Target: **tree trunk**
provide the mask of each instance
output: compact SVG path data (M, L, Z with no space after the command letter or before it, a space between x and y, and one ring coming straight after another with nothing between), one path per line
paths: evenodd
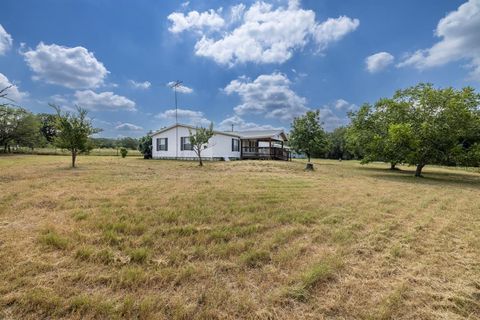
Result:
M396 163L390 163L391 167L390 165L390 170L395 170L396 168Z
M311 158L309 153L306 153L308 160L309 164L310 162Z
M423 164L418 164L416 168L415 175L415 177L422 177L421 172L422 174L422 170L425 165Z
M77 156L76 151L77 150L72 150L72 168L75 168L76 156Z
M199 166L203 166L203 161L202 161L200 149L198 149L199 151L197 153L199 160Z

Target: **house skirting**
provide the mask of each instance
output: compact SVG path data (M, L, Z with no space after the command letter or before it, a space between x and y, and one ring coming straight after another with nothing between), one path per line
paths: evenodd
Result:
M175 160L194 161L198 161L198 157L153 157L153 159L158 160ZM225 158L223 157L202 157L202 161L225 161ZM230 162L231 161L236 160L240 160L240 158L238 157L229 157Z

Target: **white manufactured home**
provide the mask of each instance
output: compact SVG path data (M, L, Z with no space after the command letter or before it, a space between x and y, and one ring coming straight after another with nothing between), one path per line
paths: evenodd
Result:
M284 147L287 137L283 130L256 130L254 131L214 131L214 135L204 147L202 151L202 159L209 160L224 160L257 159L290 160L290 152ZM192 126L181 124L175 124L152 133L152 157L155 159L186 159L184 160L196 159L197 155L189 141L190 130L193 134L197 128Z

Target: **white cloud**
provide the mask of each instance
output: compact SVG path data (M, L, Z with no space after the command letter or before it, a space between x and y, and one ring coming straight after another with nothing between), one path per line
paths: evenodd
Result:
M182 84L183 85L178 86L176 89L177 92L182 93L188 94L193 93L194 90L193 89L186 86ZM172 81L167 84L167 85L172 88L173 91L173 86L175 83L176 82Z
M13 40L10 34L9 35L0 23L0 55L4 55L11 47L13 42Z
M357 29L360 23L359 19L353 19L346 16L341 16L337 18L328 18L326 21L315 26L314 33L315 40L319 46L319 50L323 50L328 47L329 44L340 40L349 33L353 32Z
M384 69L390 65L394 62L394 56L387 52L381 52L368 56L365 60L366 65L366 69L371 73L375 73L380 71Z
M320 111L320 120L322 121L324 129L328 131L332 131L336 128L341 126L345 126L349 124L348 112L354 111L358 108L356 104L351 103L343 99L336 99L333 103L325 105L319 109Z
M243 16L245 12L246 6L242 3L239 4L234 6L233 5L230 9L230 23L235 23L242 20Z
M42 80L48 83L62 86L73 89L82 89L95 88L103 85L105 78L109 73L102 63L97 60L92 52L83 47L75 47L71 48L54 44L48 45L40 42L35 49L30 49L22 53L27 63L34 73L33 80Z
M444 65L451 62L462 60L468 61L471 71L470 75L473 79L480 80L480 0L470 0L463 4L456 10L448 14L440 20L435 31L435 35L442 39L435 44L431 48L419 50L414 53L398 65L399 67L408 66L413 66L421 70L428 68Z
M234 128L234 131L253 130L265 130L280 129L284 129L282 128L276 127L269 125L262 125L252 122L248 122L244 120L244 119L237 115L232 116L225 119L219 123L219 129L222 130L227 131L231 131L232 127L233 124Z
M274 73L267 75L261 75L253 81L244 77L231 81L224 89L225 93L230 94L237 93L241 99L241 104L235 107L234 110L237 115L250 114L256 114L263 115L268 118L277 118L286 121L290 121L294 117L302 114L309 110L306 106L307 101L306 98L298 96L290 87L291 82L286 75L279 73Z
M129 83L132 88L139 89L149 89L151 85L152 84L148 81L141 82L137 82L133 80L129 80Z
M350 103L347 101L343 99L337 99L333 104L336 110L347 111L352 111L358 107L354 104Z
M349 120L347 116L340 116L333 112L331 108L329 106L325 106L321 108L320 109L320 119L323 124L323 128L327 131L332 131L336 128L338 127L347 125L349 122Z
M9 81L9 80L4 74L0 73L0 90L1 90L8 87L11 87L4 92L8 95L6 97L16 103L20 102L20 101L28 96L28 92L23 92L19 90L18 86Z
M189 6L190 2L191 1L188 1L181 3L181 6L184 7L184 8Z
M206 29L220 29L225 23L224 19L216 12L212 9L205 12L200 13L197 11L191 11L187 14L176 12L170 14L167 19L171 21L172 25L169 29L170 32L175 33L179 33L189 29L197 30L198 31Z
M67 96L58 94L53 94L55 95L50 96L50 100L54 103L58 105L67 105L69 102L69 100Z
M140 131L144 129L140 126L135 125L130 123L121 123L116 126L115 127L116 130L125 131Z
M216 25L218 32L209 32L212 28L204 27L200 24L186 23L184 15L175 16L183 19L181 24L175 20L170 31L175 33L190 30L202 36L195 44L195 51L196 55L210 58L220 64L233 65L237 63L253 62L258 63L282 63L290 59L295 50L300 50L312 40L316 43L319 51L326 49L328 45L339 40L357 28L360 20L342 16L336 19L330 18L321 23L315 22L315 11L301 9L297 1L289 1L288 6L275 7L271 4L263 2L256 2L247 9L243 4L231 7L229 15L229 24ZM198 12L192 10L191 14L195 17L199 16ZM213 10L202 14L211 14Z
M187 124L204 126L209 125L211 121L206 118L202 111L198 111L186 109L177 109L179 123L183 123ZM156 115L155 117L161 119L165 119L174 120L176 116L176 109L170 109Z
M123 96L116 95L112 92L106 92L96 93L91 90L86 90L82 91L76 91L74 95L75 97L75 103L81 107L92 110L109 110L114 111L121 110L132 111L136 111L136 106L135 102Z

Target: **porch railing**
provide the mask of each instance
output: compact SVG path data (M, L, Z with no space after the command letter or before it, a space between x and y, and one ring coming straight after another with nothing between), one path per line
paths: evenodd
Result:
M276 147L242 147L242 158L259 159L273 159L286 160L290 160L290 152L284 148Z

